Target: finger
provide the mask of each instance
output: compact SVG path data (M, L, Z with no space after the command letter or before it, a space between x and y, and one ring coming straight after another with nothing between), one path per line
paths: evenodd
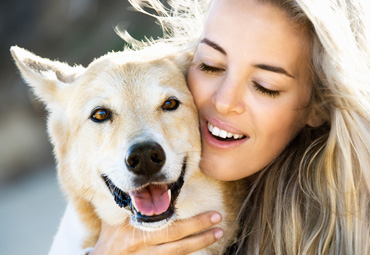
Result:
M177 241L169 243L163 244L153 247L153 254L170 254L183 255L191 253L207 247L222 238L223 234L222 230L218 228L208 230L199 234L193 235Z
M118 227L116 226L111 226L107 224L103 224L102 228L104 236L108 236L105 239L109 240L111 236L116 235L116 239L124 240L125 246L133 248L138 247L144 245L148 247L149 246L161 244L179 240L187 236L195 234L203 231L211 227L220 222L222 218L220 214L216 212L208 212L192 217L188 219L180 220L172 223L169 227L156 231L152 231L148 232L133 228L129 223L123 224Z
M183 238L203 231L211 227L220 222L222 218L220 214L216 212L208 212L193 217L188 219L176 221L167 228L164 229L157 232L157 231L151 233L151 240L146 240L153 243L150 244L158 244L166 242L170 242L182 239Z

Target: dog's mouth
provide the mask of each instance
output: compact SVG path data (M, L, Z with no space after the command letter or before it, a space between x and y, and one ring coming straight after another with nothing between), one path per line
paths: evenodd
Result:
M186 166L186 159L185 157L180 176L176 182L172 183L149 183L135 190L129 192L125 192L118 188L106 175L102 175L103 179L114 198L115 201L119 207L124 208L131 211L134 221L141 222L157 222L168 219L175 213L175 203L177 198L184 183L184 178Z

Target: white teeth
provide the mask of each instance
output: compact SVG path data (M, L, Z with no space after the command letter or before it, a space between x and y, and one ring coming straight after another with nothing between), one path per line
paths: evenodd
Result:
M215 127L213 127L212 134L212 135L217 136L219 136L220 130L219 128Z
M217 136L225 139L226 138L230 138L239 139L243 137L243 135L241 134L234 134L226 131L214 126L209 122L208 123L208 129L210 133L214 136Z
M220 130L219 136L223 138L226 138L227 136L227 132L224 130Z
M235 134L233 135L234 139L239 139L241 137L239 135Z

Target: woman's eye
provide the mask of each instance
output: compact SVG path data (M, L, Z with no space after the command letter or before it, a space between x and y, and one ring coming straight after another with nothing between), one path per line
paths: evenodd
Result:
M264 95L266 95L274 98L275 97L279 96L280 92L279 91L275 91L267 89L259 84L257 82L253 81L253 86L255 90L263 94Z
M207 65L208 64L201 63L198 67L200 70L205 72L212 73L219 73L225 71L223 68L220 68Z
M110 119L111 117L111 112L107 109L101 107L97 107L99 108L94 109L91 114L90 119L95 122L103 122Z
M171 97L167 99L162 105L162 109L166 111L172 111L176 110L179 106L180 105L180 101L178 99L174 97Z

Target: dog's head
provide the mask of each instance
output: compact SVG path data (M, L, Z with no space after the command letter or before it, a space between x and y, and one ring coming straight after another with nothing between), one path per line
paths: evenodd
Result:
M24 78L34 90L35 94L44 102L49 112L48 128L58 165L58 173L62 187L70 198L91 201L97 213L102 219L111 224L121 224L130 213L134 225L145 228L159 227L176 218L179 194L187 177L194 174L199 163L200 141L196 108L191 95L187 87L184 73L190 62L190 56L183 54L164 56L149 50L141 52L129 51L110 53L94 61L86 68L79 66L72 67L66 64L41 58L21 48L12 47L11 52Z

